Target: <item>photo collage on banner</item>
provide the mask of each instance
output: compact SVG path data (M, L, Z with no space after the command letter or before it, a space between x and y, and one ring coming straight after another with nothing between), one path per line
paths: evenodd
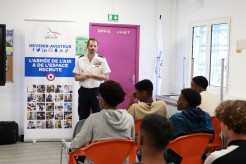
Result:
M72 102L73 98L73 85L47 85L37 84L33 84L27 87L27 118L28 122L27 129L49 129L58 128L56 129L63 128L72 128L72 112L73 106Z

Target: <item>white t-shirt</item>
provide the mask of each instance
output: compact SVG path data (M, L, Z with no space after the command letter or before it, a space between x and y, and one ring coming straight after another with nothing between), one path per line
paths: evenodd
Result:
M213 94L206 91L204 91L200 93L201 97L201 104L199 106L202 110L208 113L209 113L210 116L214 116L215 115L215 111L216 107L220 104L220 100L214 95Z

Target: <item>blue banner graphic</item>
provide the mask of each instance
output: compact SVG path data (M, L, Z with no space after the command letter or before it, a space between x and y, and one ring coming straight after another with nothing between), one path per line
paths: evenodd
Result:
M25 57L25 76L26 76L44 77L48 75L46 74L52 73L57 77L74 77L74 73L72 72L75 65L75 58L57 58L39 57Z

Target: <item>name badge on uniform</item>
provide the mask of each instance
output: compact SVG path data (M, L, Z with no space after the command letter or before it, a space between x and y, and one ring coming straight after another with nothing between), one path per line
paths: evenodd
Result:
M94 66L96 67L100 67L102 64L103 63L97 60L96 59L93 63Z

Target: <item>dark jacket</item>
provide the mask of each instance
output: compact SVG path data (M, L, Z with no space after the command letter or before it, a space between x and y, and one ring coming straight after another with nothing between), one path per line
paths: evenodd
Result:
M213 135L214 131L211 118L209 114L208 113L203 111L199 108L188 108L190 109L185 109L178 113L176 113L170 117L170 121L172 122L173 128L173 137L172 139L176 138L180 136L195 133L209 133ZM168 150L165 150L165 158L168 163L170 162L179 163L181 162L182 158L180 157L174 152L170 149L166 149Z

